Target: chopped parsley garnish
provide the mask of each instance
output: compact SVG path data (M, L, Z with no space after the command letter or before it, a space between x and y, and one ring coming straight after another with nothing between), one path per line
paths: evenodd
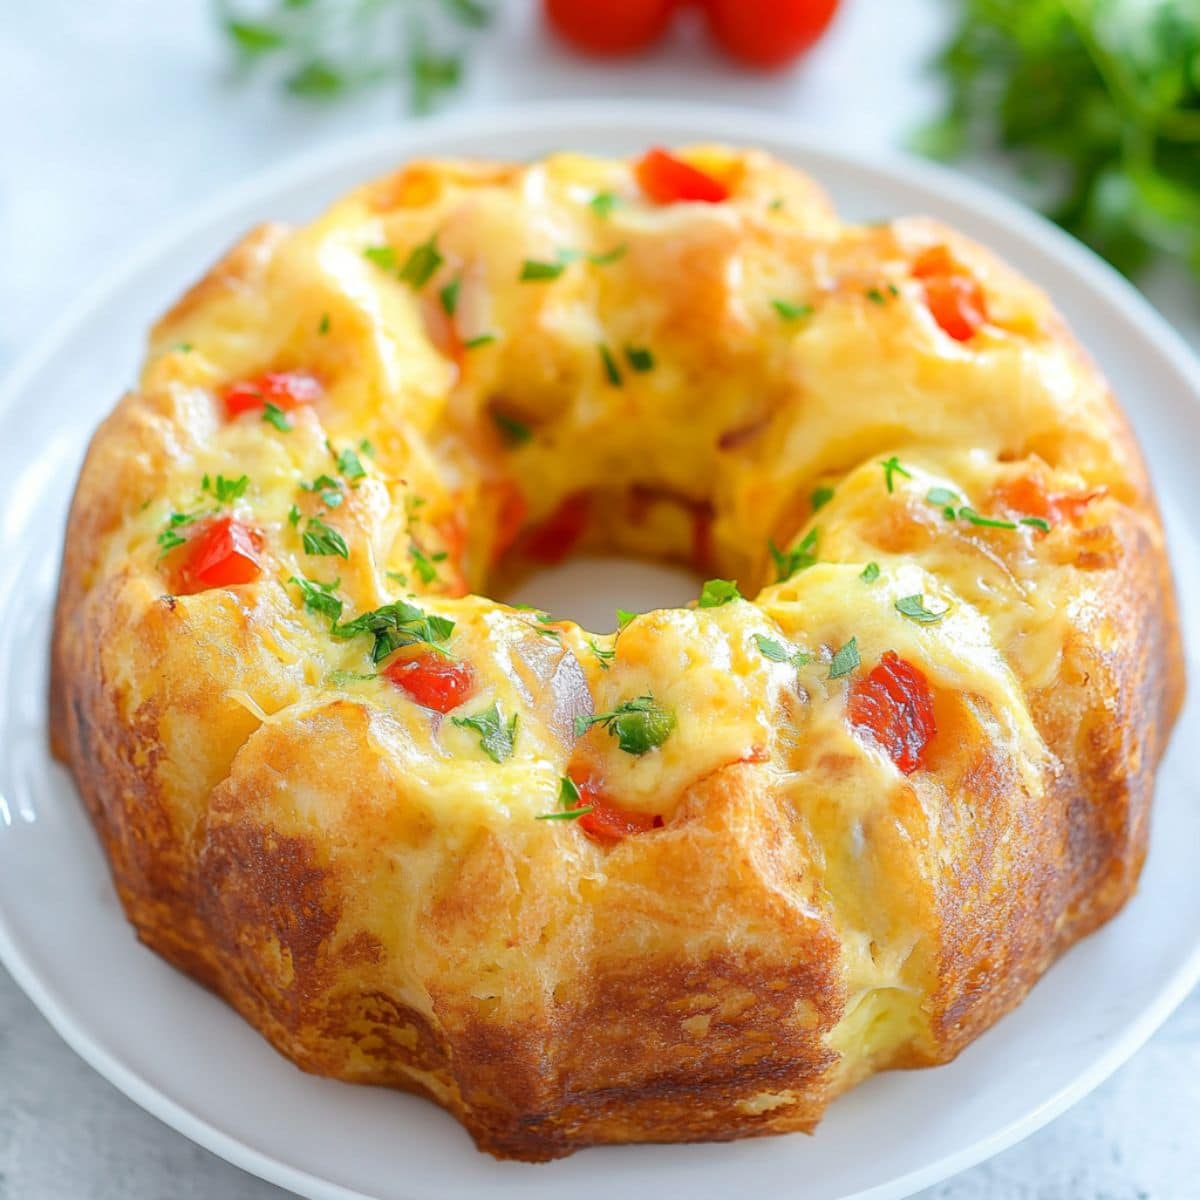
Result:
M202 514L198 513L187 513L173 512L169 514L166 527L157 535L156 542L164 555L177 546L182 545L187 540L178 533L178 529L194 521Z
M311 482L301 482L299 486L304 491L317 494L323 503L329 508L336 508L342 503L343 497L340 481L323 473Z
M495 763L501 763L513 754L518 714L514 713L506 723L502 717L498 703L494 702L489 708L473 716L451 718L453 724L459 727L471 729L480 734L480 747Z
M294 526L298 526L299 522L301 518L301 514L297 506L293 504L289 509L288 518L289 523Z
M327 584L292 575L289 581L299 586L306 609L329 618L332 624L336 624L343 610L343 601L333 594L340 583L339 579Z
M462 345L465 350L471 350L491 343L497 340L495 333L484 333L463 341Z
M886 304L886 299L882 291L877 287L871 287L866 290L865 294L867 299L876 304L881 305Z
M588 202L592 210L598 217L607 218L622 202L619 197L610 192L598 192Z
M293 427L282 408L272 402L267 401L264 406L262 420L281 432L290 432Z
M622 386L623 380L616 362L607 344L602 343L597 346L607 379L610 384L617 387Z
M346 623L334 625L331 630L333 636L344 639L366 634L374 636L372 659L376 664L399 648L416 644L426 644L435 649L442 650L438 644L446 641L454 628L454 622L447 618L430 614L410 603L397 601L363 614Z
M623 630L631 621L641 614L637 612L617 608L616 613L619 630Z
M632 755L642 755L662 745L676 726L676 718L674 713L659 706L650 693L622 703L609 712L590 717L576 716L573 727L577 736L583 736L593 725L600 725L616 738L620 749Z
M541 281L554 279L561 275L567 263L561 261L553 262L525 259L518 277L519 281Z
M601 266L608 265L624 257L629 248L627 244L622 243L607 251L587 255L588 260L594 265Z
M1033 516L1020 518L1019 524L1036 528L1044 532L1049 532L1051 528L1049 521L1040 517Z
M336 455L337 470L349 481L355 481L365 477L367 473L360 460L357 453L352 448L345 448Z
M248 476L244 474L236 479L228 479L219 474L213 480L207 473L203 476L202 485L202 490L212 495L222 504L229 503L241 497L245 492L249 482Z
M798 545L785 552L780 550L772 541L768 540L768 547L776 569L776 582L785 582L798 572L814 565L817 560L816 551L819 534L819 530L815 527L809 531Z
M881 460L880 464L884 470L886 487L889 494L894 493L894 475L898 474L911 480L911 473L901 465L897 457L893 455L885 460Z
M655 360L652 353L648 348L626 345L624 349L624 354L630 366L635 372L644 373L653 369Z
M1017 528L1016 523L1011 521L985 517L969 507L965 506L958 509L958 516L977 526L1012 530Z
M316 556L339 556L345 559L349 557L348 546L341 534L316 516L309 517L302 538L305 553Z
M512 416L498 409L490 409L490 416L505 443L510 446L516 446L524 444L531 440L533 433L529 426Z
M779 211L783 208L785 203L784 198L780 196L772 199L767 206L769 211Z
M393 272L399 267L394 249L387 245L366 247L363 252L365 258L386 271Z
M772 306L782 319L789 321L796 320L810 316L814 310L812 305L806 304L798 304L782 299L771 299Z
M588 639L587 644L602 670L608 670L610 662L615 658L616 653L615 649L610 649L602 648L596 644L595 639Z
M834 498L835 492L832 487L824 486L815 489L811 495L810 500L813 513L817 512Z
M928 502L942 507L942 514L948 520L955 520L955 508L959 499L958 495L952 490L941 487L934 487L927 493L926 498Z
M743 598L735 582L721 579L715 579L704 582L698 602L698 607L703 608L719 607L736 600Z
M442 308L447 316L453 318L456 312L461 282L461 277L457 277L439 290L439 300Z
M935 623L944 617L948 609L937 612L932 611L925 606L922 594L918 593L898 599L895 604L896 610L913 621L924 624Z
M193 344L189 342L181 342L176 344L173 348L176 352L183 353L190 353L194 348Z
M421 580L427 584L434 582L438 576L437 568L435 564L444 560L449 556L443 551L429 555L419 546L415 542L410 544L408 553L412 560L414 569Z
M865 566L860 574L860 578L867 583L872 583L878 579L880 575L880 568L877 562L871 561Z
M330 314L327 312L322 314L318 326L317 331L319 335L325 335L329 333L331 325Z
M425 242L413 248L398 274L400 280L410 285L414 290L418 290L424 286L444 260L436 248L436 233Z
M811 655L802 651L790 651L783 644L762 634L755 634L754 639L761 654L770 661L778 663L787 663L797 668L807 664L811 659Z
M563 776L560 783L559 796L559 809L553 812L539 815L534 819L541 820L567 820L576 819L594 810L594 806L580 806L581 797L577 786L569 776Z
M844 677L860 666L860 660L856 638L852 636L849 641L836 651L831 660L828 678L833 679Z
M376 451L374 446L369 439L364 438L360 440L358 448L360 452L371 458L375 457Z

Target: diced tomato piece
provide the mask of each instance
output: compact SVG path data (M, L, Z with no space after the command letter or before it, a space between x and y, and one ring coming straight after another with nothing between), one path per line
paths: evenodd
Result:
M592 776L576 778L573 773L572 778L580 793L579 807L587 807L593 810L578 817L578 823L583 832L594 840L604 844L615 842L633 834L645 832L663 826L663 819L660 815L641 811L624 809L609 802L604 796L599 782Z
M848 713L851 726L857 731L869 733L880 745L903 774L911 774L922 766L926 749L936 733L932 694L924 674L917 668L890 650L869 673L852 684L848 699Z
M224 516L200 526L182 549L182 561L177 571L177 593L191 594L211 588L251 583L258 579L262 572L260 557L263 539L257 531L230 516Z
M1075 520L1087 505L1106 494L1108 490L1103 486L1083 492L1065 493L1049 493L1042 479L1034 475L1022 475L1006 481L997 488L995 494L999 503L1010 512L1022 516L1038 517L1051 522Z
M495 504L496 520L492 556L493 563L497 562L517 541L528 512L528 505L518 486L510 480L503 480L495 489Z
M634 169L638 183L645 195L656 204L664 205L683 201L718 203L729 199L730 191L724 183L703 171L659 148L653 148L639 160Z
M417 703L440 713L448 712L465 702L473 692L475 683L474 671L469 664L431 651L424 651L413 657L398 658L386 666L381 674L404 691Z
M285 372L268 372L254 378L235 382L227 386L222 394L227 416L232 419L244 412L265 408L267 402L287 411L316 401L323 395L323 385L313 374L300 371Z
M913 275L922 281L926 304L938 325L951 337L960 341L968 341L988 320L985 294L980 284L969 271L955 260L945 246L935 246L923 252L913 264Z
M528 532L524 540L522 550L527 557L547 565L554 565L564 560L585 532L590 512L590 495L584 491L569 494L545 521Z

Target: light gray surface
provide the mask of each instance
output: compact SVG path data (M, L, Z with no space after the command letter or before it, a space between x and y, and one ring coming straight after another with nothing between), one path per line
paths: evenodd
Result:
M0 0L0 348L0 371L83 288L157 227L226 185L305 148L391 120L400 108L395 95L381 94L330 110L288 105L262 89L243 90L228 81L205 0L107 0L41 0L35 5ZM636 64L599 69L581 65L536 34L527 0L508 0L502 24L476 48L471 80L453 106L480 107L503 100L608 94L718 100L788 112L865 146L892 146L932 102L932 86L918 69L939 35L943 11L934 0L851 0L830 37L798 73L765 79L726 68L682 33L668 49ZM187 1142L128 1102L70 1052L0 971L0 1200L259 1200L284 1194L249 1177ZM1022 1145L924 1195L926 1200L1167 1200L1200 1195L1200 994L1186 1005L1134 1060L1085 1102ZM1151 295L1195 347L1200 343L1200 303L1174 278L1158 279Z

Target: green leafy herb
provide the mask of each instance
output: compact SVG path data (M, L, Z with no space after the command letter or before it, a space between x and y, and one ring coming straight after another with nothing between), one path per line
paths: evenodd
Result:
M776 569L776 582L785 582L799 571L813 566L817 560L818 529L814 526L796 546L785 552L780 550L772 541L768 541L768 547Z
M350 683L378 679L377 675L373 673L354 672L350 670L338 669L328 673L326 679L330 685L341 686Z
M183 353L189 353L193 351L194 347L192 343L184 341L176 344L173 348L176 352Z
M214 496L220 504L230 503L244 495L249 482L248 476L244 474L233 480L228 479L218 473L214 480L206 473L202 481L202 490Z
M810 498L812 509L814 513L823 507L834 498L835 492L832 487L822 486L813 491Z
M496 335L492 333L484 333L466 340L462 343L464 350L472 350L489 344L496 341Z
M340 579L329 583L323 583L292 575L289 580L300 589L306 610L328 617L333 625L339 620L343 607L343 601L333 594L340 583Z
M331 327L330 313L326 312L321 316L317 331L319 335L327 335Z
M617 206L623 203L616 195L610 192L598 192L588 202L592 210L598 217L607 218Z
M290 432L293 427L283 410L273 402L267 401L264 406L262 420L281 432Z
M860 660L856 637L851 637L831 658L828 679L834 679L844 677L860 666Z
M703 608L719 607L736 600L743 598L735 582L721 579L714 579L704 582L698 602L698 607Z
M779 211L783 209L785 202L783 197L775 197L767 205L769 211Z
M616 362L608 346L604 344L599 344L598 348L605 373L609 383L614 386L621 386L623 381Z
M316 556L339 556L345 559L349 557L348 546L341 534L316 516L309 518L302 536L302 542L305 553Z
M894 475L898 474L906 478L912 479L911 473L901 465L897 457L893 455L879 463L884 469L886 487L889 494L894 492Z
M811 659L811 655L802 651L792 651L779 642L761 634L755 634L754 639L759 650L769 661L780 663L787 663L797 668L806 665Z
M415 644L428 644L431 648L441 650L440 643L447 641L454 628L454 622L447 618L427 613L415 605L406 602L398 601L363 614L346 623L334 625L330 632L336 637L346 639L362 635L373 635L372 660L377 663L398 649Z
M937 612L932 611L925 606L922 594L918 593L900 598L895 603L896 610L913 621L924 624L934 623L942 619L948 610L944 610Z
M603 648L597 645L594 639L588 639L588 646L600 666L604 670L608 670L610 663L615 657L616 653L615 649L611 649Z
M365 477L367 473L355 451L350 448L345 448L338 453L336 457L337 469L347 480L352 482Z
M619 260L628 253L629 245L622 243L607 251L587 255L588 259L593 265L602 266L608 265Z
M1051 528L1049 521L1040 517L1024 517L1020 519L1019 524L1036 528L1044 532L1049 532Z
M1017 529L1016 523L1008 520L984 517L972 508L964 506L958 509L958 516L977 526L1004 529Z
M630 366L635 372L644 373L654 369L654 358L652 353L648 348L625 345L624 354Z
M453 318L456 312L461 282L461 277L457 277L439 290L439 300L442 308L446 315Z
M877 562L871 561L865 566L860 574L860 578L865 582L869 584L874 582L880 577L880 568Z
M619 630L623 630L631 621L641 614L637 612L617 608L616 613Z
M304 491L317 494L323 503L329 508L337 508L343 501L341 482L323 473L311 482L301 482L299 486Z
M297 506L293 504L289 509L288 518L289 523L294 526L298 526L299 522L301 518L301 514Z
M439 552L429 556L416 542L410 544L408 553L413 563L413 567L421 581L427 584L434 582L438 576L437 568L435 564L446 559L448 555L444 552Z
M1200 279L1200 42L1200 9L1193 0L1026 0L1009 4L988 0L962 0L957 28L935 63L949 91L945 115L918 135L919 148L938 157L1006 155L1030 182L1030 194L1051 218L1129 274L1136 274L1161 254L1186 265Z
M398 262L395 251L391 246L385 245L366 247L363 252L364 257L384 270L390 273L398 270Z
M622 703L609 712L590 717L577 716L574 722L575 736L583 736L593 725L601 725L617 740L619 748L627 753L640 756L662 745L676 726L675 713L660 707L650 693Z
M493 407L490 411L491 419L507 445L516 446L524 444L530 441L533 435L530 427L511 415Z
M886 299L882 291L877 287L870 287L865 291L866 298L875 304L882 305L886 303Z
M562 274L566 264L562 261L552 262L524 259L518 279L523 282L528 281L541 281L555 279Z
M539 815L534 819L543 820L567 820L576 819L594 810L594 806L580 806L581 796L577 786L569 776L561 776L558 802L559 806L557 811Z
M425 242L413 248L399 272L399 279L408 284L414 290L420 290L429 280L444 260L436 247L436 233Z
M811 304L798 304L782 299L771 299L771 304L781 318L787 321L797 320L810 316L814 310Z
M174 511L169 514L166 527L158 534L156 540L161 552L160 557L176 547L183 544L187 539L180 535L178 529L195 521L202 513L183 513Z
M471 729L480 734L480 747L495 763L500 763L511 757L514 747L518 714L514 713L508 721L504 720L497 702L493 702L489 708L472 716L451 718L453 724L459 727Z

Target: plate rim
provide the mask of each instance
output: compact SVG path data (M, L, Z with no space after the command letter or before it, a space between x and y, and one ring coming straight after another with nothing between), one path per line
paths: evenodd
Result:
M171 248L239 210L313 174L337 169L380 150L394 151L398 162L414 154L435 153L438 139L549 131L597 134L620 125L653 128L675 124L708 128L711 138L749 145L770 139L811 158L823 157L934 191L1004 227L1086 285L1117 303L1142 337L1156 348L1200 406L1200 362L1180 335L1142 293L1091 250L1035 212L1008 197L949 168L902 152L849 147L807 126L769 112L743 106L676 101L577 99L566 101L507 104L486 112L470 108L416 122L396 122L289 157L197 204L137 242L132 253L78 295L0 378L0 419L6 416L30 381L85 324L107 296L165 257ZM126 1064L69 1015L13 937L0 908L0 963L46 1020L76 1054L138 1106L186 1138L251 1174L313 1200L374 1200L370 1195L294 1167L197 1115ZM1200 982L1200 940L1153 999L1088 1068L1021 1117L915 1170L848 1196L845 1200L900 1200L990 1158L1038 1130L1086 1096L1136 1053Z

